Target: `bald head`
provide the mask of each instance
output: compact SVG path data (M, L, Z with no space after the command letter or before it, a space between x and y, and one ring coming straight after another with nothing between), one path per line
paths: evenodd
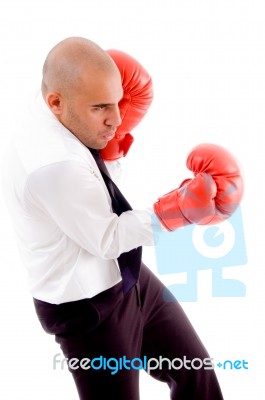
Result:
M97 149L101 149L105 147L110 139L114 137L116 129L121 121L119 107L119 103L123 95L123 90L120 71L110 56L93 42L83 38L72 37L66 39L59 43L51 50L46 59L43 68L42 92L45 102L58 121L82 142L85 146Z
M117 67L109 55L95 43L87 39L79 37L71 37L59 42L49 53L45 61L43 68L42 91L44 99L48 92L57 92L67 97L80 87L82 87L83 75L93 74L98 71L108 71Z

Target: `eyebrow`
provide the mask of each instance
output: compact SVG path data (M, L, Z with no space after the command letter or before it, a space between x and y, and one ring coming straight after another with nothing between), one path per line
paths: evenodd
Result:
M99 104L90 105L90 107L101 107L112 106L116 104L117 103L97 103ZM124 96L124 92L118 102L119 103L123 98Z
M115 104L116 103L100 103L96 104L90 105L90 107L102 107L111 106Z

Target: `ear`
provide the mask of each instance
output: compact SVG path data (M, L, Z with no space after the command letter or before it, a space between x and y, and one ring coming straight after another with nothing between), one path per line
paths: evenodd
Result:
M50 92L52 93L48 93L46 97L46 102L50 109L54 114L58 116L62 114L63 108L63 101L62 97L59 93L55 92Z

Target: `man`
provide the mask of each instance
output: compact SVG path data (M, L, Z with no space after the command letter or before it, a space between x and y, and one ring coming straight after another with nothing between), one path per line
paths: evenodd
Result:
M125 54L113 51L109 54L87 39L79 38L68 38L56 45L48 55L43 68L42 95L36 114L17 139L11 151L7 183L8 201L20 244L21 253L29 274L29 282L37 314L45 331L54 335L68 361L68 365L75 381L80 399L139 400L139 368L151 359L164 360L158 368L149 368L151 376L169 384L171 399L186 400L221 400L222 396L213 368L209 364L209 356L177 301L167 295L165 300L165 287L141 261L141 245L153 245L154 227L161 224L170 231L191 223L215 223L231 215L241 198L242 184L238 167L232 156L225 149L212 145L197 146L187 160L195 175L195 179L184 181L181 187L160 198L153 208L133 211L110 177L102 158L113 163L128 151L133 139L127 130L136 125L147 109L152 97L150 77L136 61ZM171 366L167 360L197 360L201 365ZM111 363L120 359L118 371L111 373ZM136 74L127 73L132 67L137 69ZM129 362L138 358L138 365Z

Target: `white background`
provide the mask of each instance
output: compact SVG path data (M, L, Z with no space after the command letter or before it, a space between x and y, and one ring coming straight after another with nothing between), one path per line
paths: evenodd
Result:
M246 186L242 209L248 257L248 265L227 269L227 277L243 280L247 287L247 295L243 298L211 298L211 271L200 272L198 280L199 298L196 303L183 303L184 308L213 358L217 360L232 359L246 359L249 363L249 370L216 370L226 400L258 400L264 398L264 329L262 325L264 314L264 216L263 209L264 197L263 166L265 115L265 5L264 0L99 0L95 1L83 0L2 0L0 8L1 63L0 68L1 156L4 151L8 138L18 124L27 104L27 97L40 81L42 64L47 53L57 42L69 36L83 36L92 39L104 48L116 48L127 52L140 60L153 77L155 89L155 99L147 117L133 133L136 140L125 162L127 169L125 189L132 205L141 208L153 203L157 197L174 188L190 173L185 168L185 158L191 147L201 142L219 143L229 148L243 164ZM1 379L0 398L7 400L28 399L59 399L72 400L77 398L74 386L68 371L52 370L52 358L59 350L52 337L43 332L34 314L32 302L25 283L25 273L19 259L12 231L1 196L0 201L0 266L1 325L0 356ZM169 399L168 388L142 373L141 382L141 399ZM145 262L156 272L155 258L152 249L146 249ZM167 283L175 283L175 277L160 277ZM141 186L143 195L135 196Z

